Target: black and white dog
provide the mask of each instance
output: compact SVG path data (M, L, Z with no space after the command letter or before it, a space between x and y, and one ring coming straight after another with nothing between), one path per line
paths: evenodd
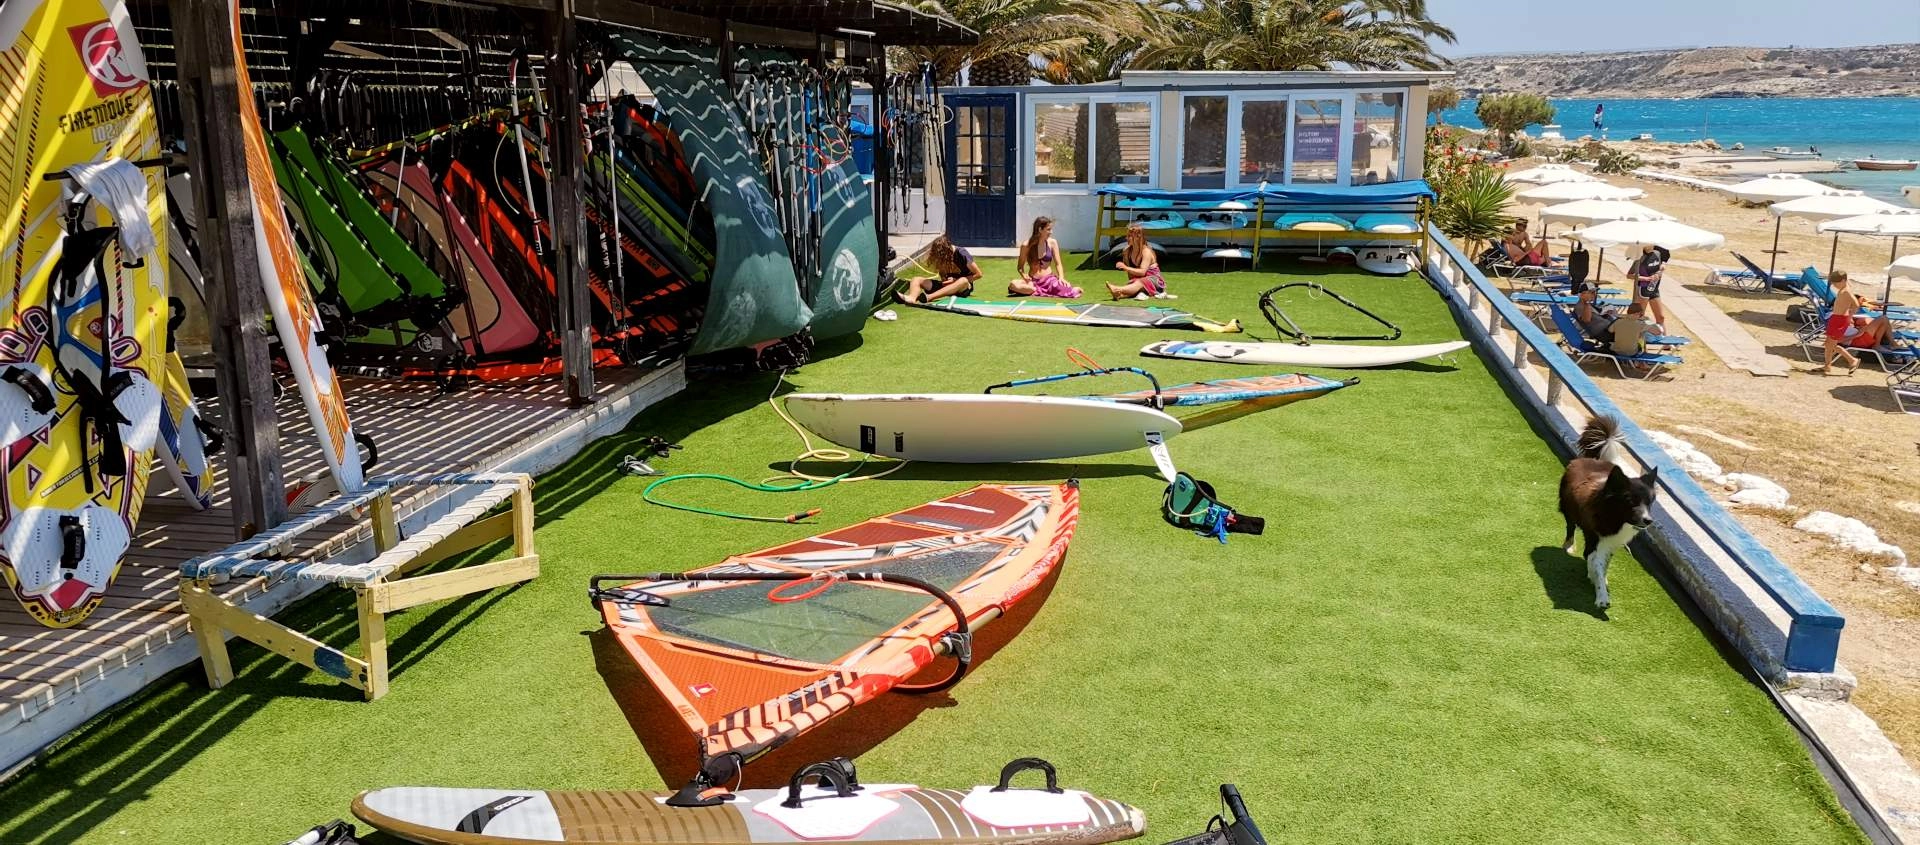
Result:
M1577 444L1579 455L1568 463L1560 484L1559 509L1566 522L1565 550L1572 555L1576 528L1584 535L1584 551L1589 577L1595 589L1595 606L1603 610L1611 606L1606 574L1612 552L1624 546L1651 523L1653 503L1657 492L1657 468L1643 477L1630 474L1617 421L1607 416L1596 416L1587 423Z

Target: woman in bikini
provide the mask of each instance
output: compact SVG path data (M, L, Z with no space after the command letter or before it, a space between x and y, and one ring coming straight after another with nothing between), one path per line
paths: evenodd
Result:
M1017 265L1018 278L1008 283L1008 294L1014 296L1034 296L1064 298L1078 298L1082 293L1081 289L1070 285L1065 278L1060 263L1061 250L1052 235L1053 222L1051 218L1042 216L1035 219L1030 237L1021 247Z
M1110 296L1116 300L1132 297L1143 299L1150 297L1159 298L1172 298L1166 291L1166 284L1159 267L1155 251L1147 241L1144 228L1138 223L1132 223L1127 230L1127 245L1115 267L1128 275L1128 282L1122 285L1107 284Z
M966 296L972 292L975 283L983 274L971 254L964 249L955 246L947 235L943 234L936 238L928 248L928 266L938 277L917 276L909 280L904 290L895 295L901 302L909 304L921 303L950 296Z

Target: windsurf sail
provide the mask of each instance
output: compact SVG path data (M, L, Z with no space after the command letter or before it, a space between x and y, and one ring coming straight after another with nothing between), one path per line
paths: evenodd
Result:
M1224 403L1259 401L1278 405L1317 397L1356 383L1359 379L1336 380L1308 374L1292 373L1248 378L1232 378L1190 383L1166 388L1087 396L1091 399L1139 404L1157 400L1162 407L1207 405Z
M927 692L952 686L970 660L969 632L1002 614L1041 582L1063 558L1077 522L1078 485L982 485L939 500L810 538L743 555L691 572L633 576L596 576L591 594L611 631L701 743L703 772L718 758L748 762L828 719L889 691ZM910 688L905 682L944 654L958 659L961 668L941 683ZM628 586L602 589L600 583L630 581Z
M1092 303L1061 302L1045 300L1001 301L954 297L947 297L936 300L913 304L927 309L978 316L1027 321L1092 326L1199 330L1212 333L1239 333L1242 329L1237 319L1224 323L1174 309L1159 307L1138 307Z

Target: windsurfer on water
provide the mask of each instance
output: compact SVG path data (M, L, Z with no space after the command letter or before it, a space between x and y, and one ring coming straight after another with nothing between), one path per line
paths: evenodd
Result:
M1592 119L1593 128L1596 132L1605 130L1604 117L1604 104L1597 104Z

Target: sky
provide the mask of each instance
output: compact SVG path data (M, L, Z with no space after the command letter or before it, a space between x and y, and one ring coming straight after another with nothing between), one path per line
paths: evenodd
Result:
M1530 2L1526 0L1427 0L1430 17L1455 31L1459 43L1439 48L1448 57L1491 53L1623 50L1694 46L1833 47L1920 41L1920 0L1736 0L1606 0L1604 14L1596 14L1596 4Z

